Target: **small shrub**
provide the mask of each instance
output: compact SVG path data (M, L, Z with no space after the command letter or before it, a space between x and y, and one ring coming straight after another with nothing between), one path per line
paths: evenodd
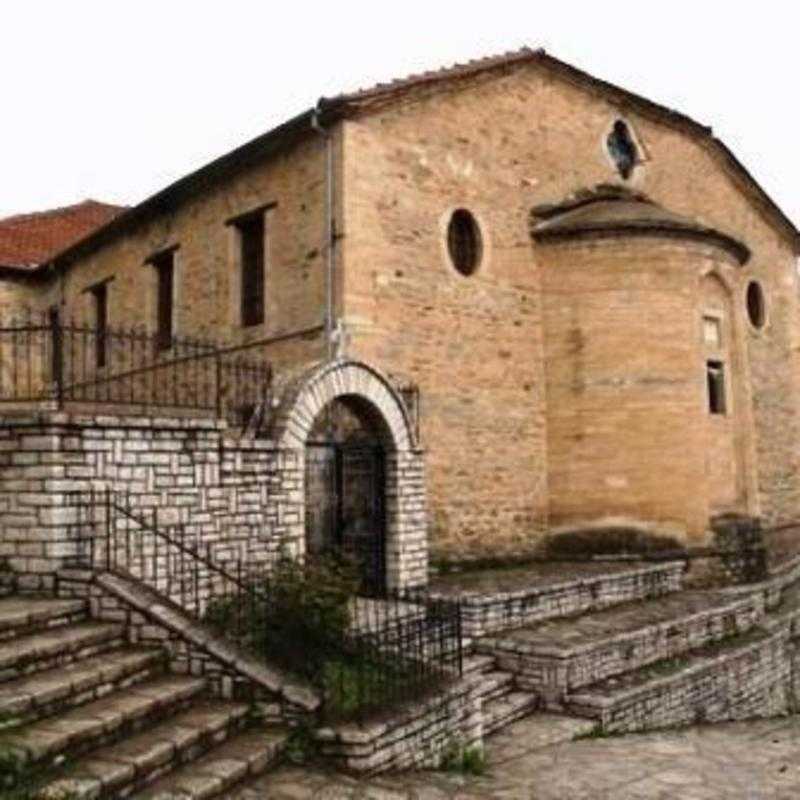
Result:
M350 561L331 558L319 558L304 564L283 557L267 578L252 584L253 592L240 597L216 598L209 603L204 619L211 627L236 641L255 654L305 679L320 691L327 719L343 719L384 710L391 705L426 693L449 676L444 670L421 669L418 651L406 652L401 633L387 616L384 632L379 618L371 619L372 611L367 607L354 626L353 611L360 583L358 571Z
M576 734L572 737L572 741L578 741L595 739L600 738L605 738L607 735L604 730L602 724L598 722L592 728L587 731L581 732Z
M350 602L358 586L358 578L351 564L331 558L319 559L303 564L286 557L278 562L267 580L253 583L254 594L239 598L218 598L210 602L205 615L206 622L225 635L234 634L245 647L257 654L263 654L288 669L312 679L320 674L332 650L341 642L350 625Z
M318 744L314 736L312 728L304 721L292 728L285 744L284 753L285 758L291 763L295 765L304 765L312 761L318 753Z
M484 749L479 746L466 746L458 740L454 740L445 751L440 762L441 768L445 771L477 776L482 775L486 772L487 765Z

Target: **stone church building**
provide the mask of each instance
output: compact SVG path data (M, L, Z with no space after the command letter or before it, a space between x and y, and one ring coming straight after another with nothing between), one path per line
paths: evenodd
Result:
M310 476L315 440L353 435L364 445L392 448L395 454L377 473L389 515L409 496L413 502L389 534L398 541L425 516L432 554L452 559L534 552L548 534L623 527L697 544L707 542L712 519L729 514L779 521L796 517L800 506L797 405L800 398L798 279L799 232L731 152L704 125L535 50L525 49L331 98L194 172L130 209L106 207L81 230L71 229L34 254L0 251L3 325L32 313L56 325L91 326L104 349L113 329L146 331L160 342L157 358L169 360L173 339L225 341L226 349L269 364L274 378L269 405L256 426L271 441L305 450L304 497L307 515L316 501L310 486L330 465ZM305 548L319 542L305 519ZM109 370L105 355L93 354L96 370ZM12 221L0 222L0 240L8 240Z

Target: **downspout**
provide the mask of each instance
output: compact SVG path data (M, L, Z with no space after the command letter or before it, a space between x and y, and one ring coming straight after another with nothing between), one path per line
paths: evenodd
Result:
M325 141L326 151L324 212L325 216L325 230L326 276L325 317L324 321L327 351L327 360L333 360L335 351L334 290L334 250L333 189L333 141L330 131L324 127L320 121L320 117L322 112L320 99L312 114L311 123L311 128L321 135Z

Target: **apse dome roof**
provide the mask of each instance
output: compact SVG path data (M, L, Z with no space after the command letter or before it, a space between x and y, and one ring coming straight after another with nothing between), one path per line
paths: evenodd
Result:
M632 192L621 187L601 186L554 205L538 206L532 210L532 235L537 242L543 243L585 238L621 238L641 236L654 236L705 241L726 249L742 265L749 260L750 250L744 243L724 233L691 219L665 209L642 194Z

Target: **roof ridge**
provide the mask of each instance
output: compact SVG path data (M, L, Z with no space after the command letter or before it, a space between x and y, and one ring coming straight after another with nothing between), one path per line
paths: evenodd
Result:
M26 222L51 216L58 216L70 213L84 208L90 206L101 208L118 209L122 211L130 207L129 206L103 202L91 198L87 198L76 203L38 211L25 212L11 215L6 217L0 217L0 226L4 226L19 223Z
M796 252L800 252L800 231L749 171L723 142L714 136L711 128L678 111L601 78L550 55L542 48L535 49L526 45L518 49L408 76L404 78L377 84L373 87L321 98L316 105L185 175L134 206L126 208L107 223L52 256L51 262L65 266L128 228L190 196L209 181L274 153L314 128L314 121L336 122L355 109L359 102L385 96L431 82L468 76L500 66L537 62L566 79L593 88L622 105L630 105L644 113L654 114L666 123L677 124L694 133L723 159L723 169L728 169L733 178L741 180L746 190L768 219L790 237Z
M455 76L466 75L494 67L535 58L545 53L544 48L531 48L527 44L517 49L473 59L430 70L414 73L410 73L406 76L376 83L371 86L319 99L321 106L358 101L400 89L411 88L421 83L447 79Z

